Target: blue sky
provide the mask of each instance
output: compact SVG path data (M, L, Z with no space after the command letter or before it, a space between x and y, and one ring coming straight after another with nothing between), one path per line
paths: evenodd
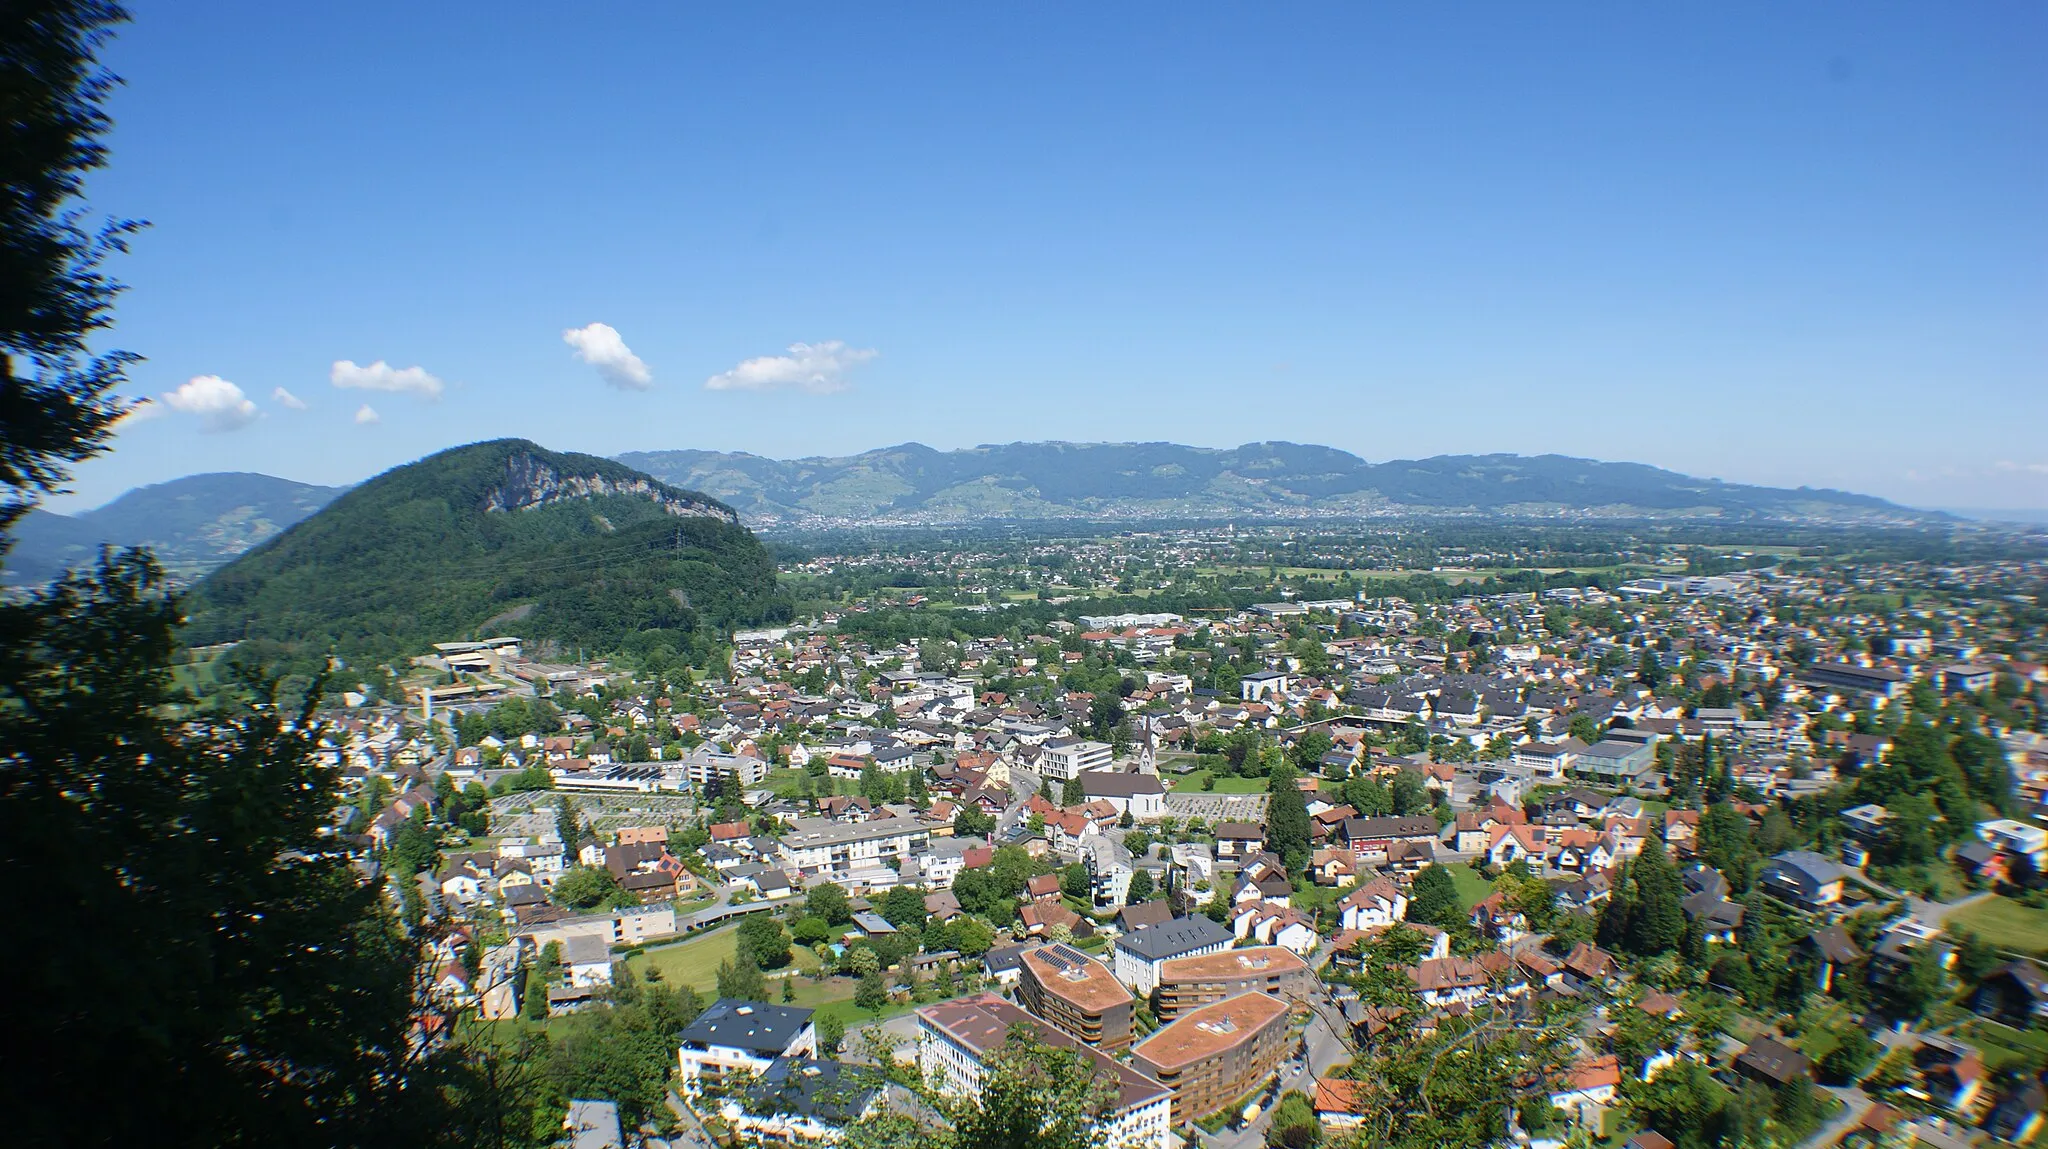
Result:
M687 447L792 455L845 453L915 439L941 448L1022 439L1324 442L1375 459L1469 452L1555 452L1640 461L1737 481L1838 486L1934 506L2048 507L2048 9L2037 4L1395 5L813 5L136 3L136 20L107 54L122 76L112 167L92 182L93 208L154 223L117 270L131 285L112 344L144 353L131 392L157 402L79 475L68 510L177 474L237 468L342 483L456 443L510 434L595 453Z

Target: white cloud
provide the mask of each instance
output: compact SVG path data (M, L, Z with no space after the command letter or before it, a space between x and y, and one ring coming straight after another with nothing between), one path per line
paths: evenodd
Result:
M1996 463L1996 469L2007 472L2011 472L2048 475L2048 462L2026 463L2018 463L2008 460Z
M400 369L389 366L385 361L379 360L367 366L360 366L348 359L333 363L330 373L330 383L339 388L416 394L426 398L439 398L443 389L443 381L418 366Z
M202 420L202 429L217 432L233 431L248 425L260 417L260 411L237 385L218 376L206 375L193 377L177 388L160 396L158 402L174 411L197 416Z
M849 348L841 341L833 340L815 344L797 343L790 346L787 355L758 357L746 360L729 370L709 378L704 387L711 390L771 391L792 388L816 395L842 391L851 386L844 377L851 368L876 357L878 352L872 349Z
M367 404L363 404L356 412L354 416L354 422L359 425L371 425L381 422L381 415Z
M132 404L117 421L121 424L136 424L152 421L163 417L171 413L170 408L163 403L151 398L143 398Z
M622 390L647 390L653 383L651 371L646 364L629 349L616 329L602 322L594 322L584 327L563 330L562 338L583 361L593 366L607 383Z
M279 386L273 390L273 400L284 407L293 410L305 410L308 405L284 387Z

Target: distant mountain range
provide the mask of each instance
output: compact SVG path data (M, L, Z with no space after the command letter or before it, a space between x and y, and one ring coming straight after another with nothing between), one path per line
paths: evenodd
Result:
M1152 519L1301 518L1409 515L1652 518L1878 523L1922 522L1941 517L1867 496L1826 489L1780 489L1701 479L1642 464L1605 462L1561 456L1465 455L1373 463L1331 447L1269 441L1220 450L1167 443L1042 443L993 445L943 452L913 442L847 457L779 461L751 454L680 450L626 453L618 460L669 483L705 492L731 504L758 527L965 523L994 519L1128 521Z
M271 538L325 506L346 488L315 486L255 473L215 473L190 476L132 490L102 507L73 516L33 510L17 525L15 546L5 556L0 579L13 584L41 584L68 569L90 566L102 545L151 547L167 570L180 577L195 578Z
M1877 524L1929 522L1943 517L1866 496L1825 489L1780 489L1701 479L1641 464L1603 462L1560 456L1451 456L1373 463L1330 447L1273 442L1217 450L1166 443L1088 444L1049 442L985 446L944 452L913 443L840 458L771 459L752 454L683 450L626 453L615 461L664 483L720 500L754 527L953 524L1010 520L1132 522L1154 520L1297 519L1414 515L1646 518ZM348 488L314 486L254 473L199 474L131 491L103 507L73 516L34 511L21 522L0 574L6 584L37 584L92 560L101 544L151 546L172 573L195 580L322 509Z
M370 479L207 577L188 599L187 639L195 645L256 639L300 656L332 652L383 659L417 653L429 643L507 632L593 650L668 650L691 657L705 652L725 627L785 619L791 606L778 589L775 563L730 507L698 493L675 488L609 459L549 451L525 440L497 440L446 450Z

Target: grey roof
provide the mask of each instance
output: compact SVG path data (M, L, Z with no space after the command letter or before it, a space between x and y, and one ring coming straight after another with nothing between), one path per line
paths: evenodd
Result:
M1822 885L1845 877L1848 871L1839 864L1811 851L1791 851L1776 855L1768 865L1787 868L1800 872L1816 885Z
M604 938L588 932L568 935L563 941L562 950L563 960L569 964L586 964L609 961L609 948Z
M930 830L916 817L899 816L874 819L864 823L835 823L822 819L798 819L788 834L783 835L782 845L794 848L844 845L900 835L926 835Z
M813 1010L779 1006L728 998L722 998L706 1009L679 1036L682 1042L732 1047L769 1057L782 1055L810 1021Z
M1083 771L1080 775L1084 793L1091 796L1121 797L1126 798L1143 794L1164 794L1164 788L1159 778L1155 775L1106 771Z
M983 960L984 967L992 974L996 974L1020 969L1024 952L1037 948L1044 943L1017 945L992 949L985 954Z
M1804 1055L1768 1037L1759 1037L1736 1058L1736 1066L1762 1075L1776 1082L1783 1083L1807 1075L1809 1062Z
M1710 893L1717 898L1725 896L1731 887L1723 875L1713 868L1702 863L1694 863L1685 867L1681 872L1682 881L1686 889L1694 893Z
M772 1114L808 1117L830 1126L843 1125L859 1117L881 1089L882 1081L878 1071L870 1067L844 1065L840 1062L786 1057L777 1058L747 1091L750 1110Z
M1159 961L1189 953L1206 947L1230 944L1235 938L1231 932L1207 917L1191 915L1144 928L1118 938L1117 947L1147 961Z
M1709 922L1731 928L1740 928L1744 917L1744 908L1742 904L1725 900L1717 893L1702 891L1682 900L1681 907L1687 917L1695 919L1704 918Z
M1417 815L1347 819L1343 824L1343 833L1346 840L1410 837L1435 838L1440 828L1434 817Z
M1844 965L1852 963L1864 956L1840 924L1834 924L1811 935L1809 940L1822 957L1833 964Z

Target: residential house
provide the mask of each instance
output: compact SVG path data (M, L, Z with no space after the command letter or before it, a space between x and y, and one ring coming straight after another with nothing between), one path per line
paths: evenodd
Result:
M811 1010L722 998L706 1009L679 1036L680 1046L678 1055L681 1083L686 1093L697 1095L705 1085L738 1073L764 1075L778 1058L817 1056L816 1032Z
M1732 1063L1736 1073L1775 1088L1785 1086L1793 1081L1810 1078L1810 1062L1806 1056L1768 1036L1755 1038Z
M2038 1021L2048 1020L2048 978L2039 967L2026 960L2015 960L1995 970L1981 982L1972 1000L1972 1009L1981 1015L2001 1020L2019 1028L2025 1028Z
M1359 887L1337 903L1341 916L1341 928L1345 930L1367 930L1386 926L1405 919L1409 898L1391 879L1378 878Z
M1141 996L1148 995L1157 984L1161 964L1171 959L1218 952L1229 947L1235 939L1231 932L1207 917L1190 916L1178 918L1118 937L1113 950L1113 968L1119 979Z
M1757 883L1766 892L1803 909L1820 910L1840 903L1846 871L1838 864L1810 851L1791 851L1776 856L1763 866L1757 876Z
M1981 1093L1987 1074L1980 1053L1975 1047L1938 1033L1922 1034L1913 1055L1915 1068L1919 1071L1921 1087L1936 1102L1952 1110L1961 1111L1968 1109Z

